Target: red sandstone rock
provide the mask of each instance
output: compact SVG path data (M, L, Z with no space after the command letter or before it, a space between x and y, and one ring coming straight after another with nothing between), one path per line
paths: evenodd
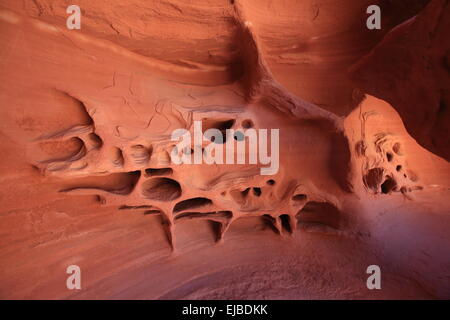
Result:
M450 69L448 63L448 58L450 50L450 40L448 33L450 26L450 3L445 0L437 0L432 2L419 14L389 32L383 40L365 57L353 68L353 76L357 84L364 91L377 96L391 103L401 116L408 131L422 146L445 159L450 161L450 136L449 132L450 118L449 110L450 98L449 92L450 84Z
M130 1L113 7L110 1L78 1L82 11L82 30L66 30L66 1L2 1L0 9L0 117L0 139L2 148L0 186L0 298L102 299L109 298L169 299L188 298L251 299L450 298L450 238L447 231L450 224L449 180L447 112L448 48L444 30L449 21L447 1L432 1L416 18L388 31L421 10L426 1L413 1L407 6L400 1L376 1L383 9L383 30L373 32L365 28L367 0L350 5L346 1L197 1L187 4L182 1ZM194 134L196 120L207 130L279 129L279 169L275 175L261 175L262 163L212 165L204 164L174 164L169 156L177 142L171 140L172 131L182 128ZM383 291L366 289L366 268L374 263L381 266ZM82 290L66 289L66 267L75 263L82 269ZM424 55L432 68L425 72L418 54ZM194 153L211 145L211 141L202 141L202 145L192 147ZM351 73L357 84L351 82L347 69L359 60ZM436 33L426 42L431 27ZM397 68L407 68L409 77ZM445 102L438 112L437 101Z

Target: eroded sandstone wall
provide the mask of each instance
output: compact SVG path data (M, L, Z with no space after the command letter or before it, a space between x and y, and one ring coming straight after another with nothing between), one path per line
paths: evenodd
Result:
M82 10L81 30L66 29L67 1L5 1L0 1L0 49L1 156L0 298L283 298L448 298L450 294L450 222L448 141L448 41L445 35L449 21L449 1L376 1L383 10L382 30L367 30L365 9L372 1L216 1L128 1L113 6L110 1L77 1ZM195 122L205 130L215 128L224 134L224 139L239 140L239 136L226 137L225 130L279 130L279 168L274 175L261 175L264 164L174 164L170 156L177 143L170 138L175 129L184 129L194 134ZM383 290L367 290L365 269L374 263L383 269ZM81 291L66 289L66 267L79 264L83 274ZM215 143L207 140L180 152L189 156Z

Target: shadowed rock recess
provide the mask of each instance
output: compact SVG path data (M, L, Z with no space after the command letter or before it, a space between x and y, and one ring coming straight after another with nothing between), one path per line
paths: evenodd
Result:
M75 1L81 9L81 30L66 28L68 2L63 0L0 0L0 141L3 153L0 159L0 299L450 299L450 144L449 135L450 113L450 2L446 0L365 0L359 1L337 0L208 0L186 1L179 0ZM279 129L279 168L274 174L262 175L263 162L175 164L170 155L192 156L213 147L251 139L241 134L253 128L260 133ZM203 133L212 128L221 134L180 150L171 133L180 128L194 135L198 123ZM368 30L366 8L375 3L381 8L381 30ZM77 264L81 270L81 290L68 290L66 267ZM382 289L369 290L366 284L370 264L380 266ZM242 151L247 160L251 158L249 147ZM268 141L268 152L277 153Z

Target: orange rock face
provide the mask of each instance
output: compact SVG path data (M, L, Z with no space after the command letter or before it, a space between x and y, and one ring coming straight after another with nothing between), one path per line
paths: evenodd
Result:
M81 1L81 29L67 29L67 2L60 0L18 1L0 0L0 110L1 114L0 141L2 146L0 196L0 299L417 299L450 298L450 228L449 99L449 2L444 0L420 1L349 1L339 0L230 1L130 0L114 6L110 1ZM374 3L381 7L381 30L368 30L366 8ZM73 290L67 286L67 267L75 265L81 270L81 287ZM367 269L375 264L381 271L381 289L369 289ZM184 146L173 136L177 131L192 139Z

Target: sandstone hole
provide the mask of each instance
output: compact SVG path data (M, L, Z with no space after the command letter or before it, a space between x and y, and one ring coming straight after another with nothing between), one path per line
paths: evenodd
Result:
M152 215L161 214L161 211L156 209L150 209L152 210L148 210L144 211L144 215Z
M226 220L231 218L232 216L232 212L230 211L218 211L216 212L209 212L205 213L199 212L187 212L181 213L175 217L175 220L184 219L200 219L205 218L213 220Z
M388 176L386 176L385 180L381 185L381 192L385 194L388 194L392 192L397 187L397 183L392 177Z
M123 166L124 162L124 158L123 155L122 150L116 147L112 147L109 152L109 154L108 156L113 164L118 167Z
M244 129L248 129L253 127L254 125L252 121L248 119L244 120L243 120L241 124Z
M271 179L266 182L268 185L274 185L275 184L275 180Z
M70 184L75 185L62 190L60 191L64 192L79 189L96 189L105 191L111 193L115 194L126 195L130 194L133 190L140 177L141 171L132 171L134 172L114 173L103 176L93 176L82 178L75 180Z
M374 191L377 192L380 184L381 184L383 178L384 170L383 168L373 168L368 171L366 175L364 175L363 180L364 184L369 188Z
M229 193L233 200L240 204L246 203L245 202L251 188L246 188L245 190L241 191L237 189L231 190Z
M103 142L101 138L96 134L95 133L91 133L88 135L89 139L89 140L92 146L93 147L97 149L101 148L103 146Z
M233 215L232 211L224 210L226 211L219 211L215 213L216 216L226 219L231 219Z
M401 155L401 147L400 143L395 143L393 147L392 148L393 152L399 155Z
M205 131L212 128L217 129L221 132L222 136L222 140L221 144L226 142L226 131L227 129L231 129L235 122L235 119L219 120L213 120L207 119L202 122L202 127L203 131ZM220 143L220 141L215 142L215 138L213 135L210 140L211 142Z
M386 153L386 157L389 163L390 162L393 160L393 156L392 153L388 152Z
M396 171L400 171L402 168L402 166L401 165L397 165L396 167Z
M304 194L297 194L293 196L292 199L292 200L297 201L303 201L307 199L307 196Z
M275 224L276 220L275 218L268 214L263 214L262 217L264 220L273 224Z
M174 213L180 212L188 210L196 209L212 204L212 201L209 199L201 197L196 197L198 198L193 198L181 201L175 205L174 210L173 208Z
M274 232L279 233L281 232L276 228L276 219L270 215L269 214L265 214L262 216L261 217L264 224L265 225L270 227Z
M151 200L162 201L171 201L176 199L180 197L182 192L180 184L176 181L168 178L153 178L153 179L145 181L142 186L142 195L146 198Z
M49 160L45 160L42 162L64 161L68 161L72 159L76 159L77 155L84 156L85 152L85 146L84 141L77 137L73 137L67 140L59 141L52 141L40 142L39 146L45 156L52 158Z
M339 229L341 222L341 213L333 204L325 202L317 202L311 201L306 204L299 212L297 215L297 224L299 225L304 224L308 225L309 224L324 225L335 229Z
M170 175L173 173L173 169L171 168L149 168L144 170L147 176L155 176Z
M194 212L185 212L180 214L175 217L175 220L188 219L199 219L207 217L210 213Z
M141 165L145 165L147 162L150 156L151 150L142 145L132 145L130 154L136 164Z
M290 223L290 219L289 215L285 214L283 214L279 216L281 223L282 227L289 232L292 232Z
M253 194L258 197L260 197L262 192L261 190L262 189L258 187L254 187L253 190Z

